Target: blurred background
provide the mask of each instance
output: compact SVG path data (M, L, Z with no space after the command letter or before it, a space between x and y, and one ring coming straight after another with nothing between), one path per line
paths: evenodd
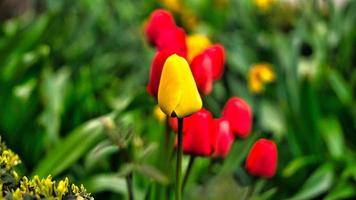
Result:
M240 96L250 103L254 111L253 132L249 138L236 141L228 157L223 161L198 158L187 186L185 199L239 199L248 195L255 199L356 199L356 105L355 101L356 71L356 1L352 0L165 0L153 0L0 0L0 134L9 147L21 156L22 164L18 170L21 175L31 176L37 174L44 177L50 174L58 179L67 176L75 183L83 183L96 199L127 199L126 175L133 174L133 182L136 199L170 199L164 188L171 183L173 167L165 165L161 159L168 153L163 151L165 126L153 114L155 102L146 92L150 63L155 50L146 43L142 30L144 22L155 8L169 9L175 16L178 25L184 27L188 34L201 33L208 35L212 41L222 43L226 49L227 57L225 72L221 80L215 83L212 94L204 98L204 104L217 118L228 97ZM277 175L269 180L252 180L243 170L244 160L252 143L259 137L273 138L278 143L279 159ZM268 66L276 79L268 83L253 83L251 77L257 66ZM185 166L188 160L184 158Z

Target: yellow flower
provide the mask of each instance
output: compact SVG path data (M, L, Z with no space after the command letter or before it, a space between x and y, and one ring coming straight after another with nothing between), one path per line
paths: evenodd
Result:
M0 155L0 165L4 167L5 170L9 170L13 167L21 163L21 160L20 160L18 155L13 152L9 149L5 149Z
M173 53L166 61L163 67L158 92L158 103L163 112L168 116L175 115L180 118L190 115L200 110L202 106L202 101L200 96L188 63L184 58L177 55Z
M63 180L59 181L58 186L57 184L57 188L55 188L55 192L58 197L61 197L65 195L68 191L69 180L67 177Z
M249 86L250 90L254 93L258 93L262 92L266 83L269 83L275 80L275 75L270 64L266 63L257 63L259 64L254 64L251 68L249 72Z
M270 10L269 9L272 5L274 2L274 0L254 0L255 5L261 10L264 11Z
M188 56L188 61L191 62L194 57L201 53L207 48L211 45L211 43L208 37L202 34L195 34L188 36L186 40L187 40Z
M165 119L166 121L166 115L157 104L154 109L154 115L158 121L163 122Z
M160 0L160 1L163 5L166 8L175 12L179 12L182 11L183 6L182 1L183 0Z

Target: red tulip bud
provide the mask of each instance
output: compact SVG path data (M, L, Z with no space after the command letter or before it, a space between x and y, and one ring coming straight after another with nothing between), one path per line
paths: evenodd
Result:
M191 70L195 80L197 87L199 91L202 95L207 95L212 91L213 79L213 63L211 57L207 54L203 52L203 53L198 55L192 60L191 65Z
M212 126L212 116L210 112L202 108L200 111L188 117L184 118L183 135L183 153L198 156L210 156L213 149L210 142Z
M174 19L171 13L165 10L161 9L156 9L158 10L153 11L150 16L145 27L145 32L146 36L151 44L156 45L157 40L159 35L162 30L171 28L176 26L175 23Z
M229 121L233 132L238 136L242 138L246 138L249 134L252 126L252 111L250 107L243 99L237 97L233 97L228 100L228 101L225 106L223 112L223 116L227 118Z
M214 151L213 156L216 157L220 157L224 158L229 152L231 148L232 144L234 140L234 136L231 130L230 125L228 120L223 118L219 118L221 119L215 119L213 123L213 133L211 139L212 144L214 148Z
M205 53L211 58L213 67L212 69L213 71L213 80L219 80L223 74L225 61L225 51L223 46L219 44L216 44L205 50Z
M274 141L265 139L259 139L252 147L248 155L246 162L246 166L245 166L247 170L251 175L269 178L274 176L276 171L277 166L278 154L276 145Z
M187 57L187 50L186 37L185 33L183 29L178 27L170 27L172 28L165 29L161 31L160 32L156 41L156 45L158 50L161 51L166 51L175 53L183 57Z

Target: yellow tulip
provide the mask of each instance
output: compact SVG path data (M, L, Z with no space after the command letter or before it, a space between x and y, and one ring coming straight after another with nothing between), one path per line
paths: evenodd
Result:
M275 80L275 75L270 64L266 63L257 63L259 64L254 64L251 68L249 72L249 86L250 90L254 93L258 93L262 92L266 83L269 83Z
M188 56L188 61L191 62L194 57L201 53L207 48L211 45L211 43L208 37L204 35L200 34L194 34L189 36L188 36L186 40L187 40Z
M168 57L163 67L158 92L158 103L162 111L169 116L175 115L180 118L190 115L200 110L202 106L202 101L189 66L189 65L185 59L175 54Z

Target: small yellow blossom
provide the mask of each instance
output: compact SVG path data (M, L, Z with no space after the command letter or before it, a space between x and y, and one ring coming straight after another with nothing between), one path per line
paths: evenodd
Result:
M209 39L206 35L200 34L194 34L189 36L188 36L186 40L187 40L188 56L188 61L191 62L194 57L201 53L207 48L211 45L211 43Z
M199 93L194 79L188 63L184 58L174 54L168 57L163 67L160 82L158 93L158 103L163 112L170 116L174 114L178 117L181 118L188 116L200 110L202 106L202 101Z
M13 193L12 196L13 194L12 198L15 200L22 200L23 198L23 196L21 191L18 187Z
M255 5L260 9L260 10L265 11L269 10L272 5L273 5L274 1L275 0L254 0Z
M166 115L157 104L154 109L154 115L158 121L162 122L166 120Z
M249 89L254 93L261 93L264 89L264 85L267 83L273 82L275 79L275 75L270 64L266 63L257 63L259 64L254 64L251 68L249 72Z
M18 155L11 151L12 150L6 149L5 151L4 149L0 156L0 165L3 166L4 166L5 170L9 170L13 167L21 163L21 162Z
M67 177L63 180L61 180L58 184L56 189L55 192L58 197L61 197L65 195L68 191L69 180Z
M41 179L36 174L32 179L28 179L25 175L21 179L13 168L21 162L18 156L9 149L6 146L1 140L0 136L0 191L0 200L5 199L3 194L11 195L13 200L32 199L49 199L51 200L68 199L74 195L78 199L85 200L83 199L93 200L89 193L86 193L85 189L82 185L80 188L74 185L69 188L69 178L60 181L57 185L50 175L46 179ZM12 182L6 184L6 187L3 187L3 182L2 182L5 177L8 182L9 180ZM10 180L9 175L13 177ZM2 175L6 174L6 176Z

